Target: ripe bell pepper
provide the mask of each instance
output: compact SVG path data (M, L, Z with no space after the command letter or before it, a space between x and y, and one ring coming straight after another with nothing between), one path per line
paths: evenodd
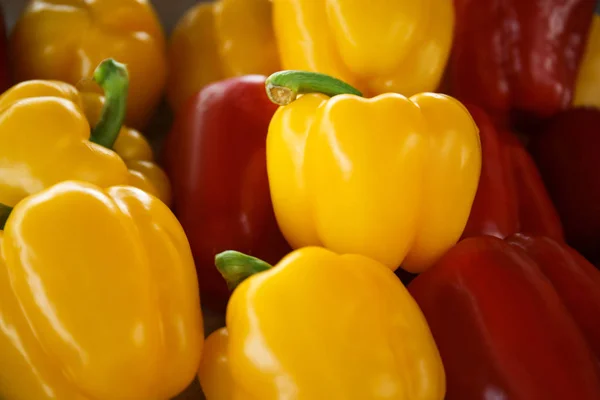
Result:
M245 76L226 80L211 84L195 95L177 114L173 127L166 139L164 149L164 165L173 186L173 209L188 236L195 259L205 304L224 310L230 291L214 266L214 258L217 253L234 248L264 259L271 263L277 262L290 250L277 225L270 196L266 166L265 145L269 122L277 107L269 101L264 92L265 76Z
M178 110L190 96L196 93L208 84L228 78L252 74L268 75L279 70L279 58L272 26L272 8L270 0L220 0L209 3L200 3L191 8L178 22L171 36L168 49L169 73L167 93L170 104L174 110Z
M558 114L549 120L532 138L528 146L542 176L563 223L567 242L593 262L600 261L600 173L598 161L598 148L600 148L600 139L597 128L600 124L600 110L589 108L574 108Z
M100 64L94 74L94 79L104 88L107 99L101 108L102 98L92 94L82 95L72 86L63 82L35 80L17 84L0 96L0 168L3 172L0 176L0 202L12 206L25 197L61 181L70 179L87 181L103 187L121 184L130 184L157 195L165 202L169 201L168 181L165 174L154 164L148 161L149 145L138 132L120 127L124 117L128 78L125 66L108 59ZM99 120L90 134L90 125L83 111L87 110L90 117ZM112 151L113 143L119 154Z
M437 264L414 279L408 288L426 317L440 351L447 377L446 400L464 400L488 398L519 400L562 400L567 399L590 400L600 398L600 373L598 361L585 337L569 311L570 307L585 304L584 298L576 299L578 287L584 281L582 295L596 300L592 310L579 312L590 319L588 324L597 322L598 298L598 276L591 282L583 271L564 267L563 261L534 253L546 245L532 251L533 259L521 247L490 236L464 239L443 256ZM557 262L554 266L545 267L546 277L535 261ZM554 256L562 251L555 242L549 246ZM568 307L558 296L569 292ZM555 289L552 284L564 277L563 287Z
M482 165L480 181L467 224L462 237L478 236L484 234L505 238L513 233L522 232L548 236L558 240L564 240L561 222L533 160L519 140L513 133L495 127L489 116L477 106L467 105L469 111L479 128L482 148Z
M167 67L165 38L161 25L150 3L146 0L100 0L92 1L70 0L30 0L13 30L10 39L10 59L14 76L17 82L35 79L59 80L75 85L92 74L93 68L103 60L110 57L127 65L131 78L126 121L128 125L140 129L146 125L161 97L166 81Z
M13 400L101 400L168 400L180 393L195 378L203 344L203 326L198 287L191 253L183 230L171 212L161 201L136 188L125 186L112 187L105 190L85 182L65 181L26 198L13 209L0 236L0 352L0 397Z
M272 100L282 105L271 120L267 141L267 167L272 200L278 223L284 235L293 248L311 245L323 246L340 253L362 254L378 261L394 270L401 266L411 272L420 272L428 267L460 238L467 221L480 175L481 151L477 127L466 109L456 100L444 95L422 93L409 98L393 93L384 94L371 99L364 99L356 89L329 76L308 72L284 71L267 78L267 91ZM298 92L306 94L294 101Z
M421 312L403 285L389 269L380 263L359 255L337 255L323 248L307 247L291 253L272 268L261 260L235 252L220 253L216 258L216 264L234 290L227 309L227 329L214 332L208 339L199 374L200 381L208 400L274 400L278 399L309 400L321 399L338 400L443 400L445 391L445 376L437 348Z
M577 78L573 102L573 106L582 107L590 106L600 108L600 1L597 1L592 23L589 33L585 50Z
M497 122L506 123L511 116L524 115L531 117L547 117L569 106L572 100L575 83L592 18L594 4L593 0L454 0L456 12L455 38L451 60L449 64L449 84L453 94L462 101L479 105L492 115Z
M274 12L274 26L283 69L314 71L334 76L351 84L370 96L391 92L396 92L408 96L437 89L446 65L452 44L454 24L454 15L452 0L433 0L407 1L371 0L367 6L359 2L344 0L273 0Z

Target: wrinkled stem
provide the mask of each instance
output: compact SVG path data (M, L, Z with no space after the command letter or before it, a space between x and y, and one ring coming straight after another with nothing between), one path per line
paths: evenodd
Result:
M273 267L271 265L257 258L235 251L229 250L216 255L215 260L215 264L218 270L225 279L230 290L234 289L246 279L258 273L263 272Z
M93 75L94 81L100 85L104 91L105 101L99 122L93 129L89 140L107 148L112 148L118 136L125 117L127 101L129 80L128 73L126 66L112 59L106 59L99 64Z
M0 203L0 230L4 230L4 228L9 216L12 211L12 207L10 207Z
M281 106L287 105L294 101L299 94L312 93L321 93L331 97L336 95L345 94L350 94L362 96L362 93L350 85L340 80L325 74L311 72L290 70L277 72L268 77L265 83L267 94L269 98L272 102Z

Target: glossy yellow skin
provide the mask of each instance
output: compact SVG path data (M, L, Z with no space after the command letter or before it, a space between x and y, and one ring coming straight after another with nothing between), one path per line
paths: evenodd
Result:
M75 85L81 80L91 77L96 66L104 59L111 58L127 65L130 80L126 123L140 130L146 125L159 101L164 89L167 74L166 43L163 30L150 2L145 0L30 0L10 36L10 57L13 72L17 82L34 79L48 79L64 81Z
M586 106L600 108L600 15L595 13L590 31L586 48L581 64L577 80L576 85L573 103L574 106Z
M369 96L390 92L396 92L409 96L417 93L436 90L443 74L451 50L454 25L454 12L452 0L370 0L368 6L355 0L273 0L274 14L274 26L283 69L325 73L347 82Z
M166 173L154 161L154 156L152 148L144 136L138 131L123 125L120 131L117 139L114 144L113 149L125 162L129 171L129 179L128 184L144 190L162 200L165 204L170 205L171 201L171 189L170 182ZM100 118L102 109L105 100L103 96L92 92L83 92L81 95L84 112L91 126L95 126L98 122Z
M445 375L440 356L425 319L416 303L402 284L390 270L376 261L357 255L337 255L323 248L307 247L291 253L272 269L249 278L234 291L227 309L227 331L216 331L207 340L199 378L209 400L384 400L443 400L445 393Z
M90 125L95 125L103 104L103 97L93 93L79 93L72 85L57 81L32 80L17 84L0 96L0 168L4 173L0 175L0 203L13 206L23 198L61 181L70 179L87 181L103 187L126 184L138 187L158 197L168 205L170 201L170 187L167 176L152 160L152 151L146 140L139 132L125 127L121 129L113 151L90 142Z
M89 183L66 181L26 198L15 207L0 235L0 355L0 398L17 400L169 400L185 389L196 375L203 345L203 326L198 287L193 260L185 234L175 217L161 201L136 188L120 186L103 190Z
M174 110L178 110L188 98L209 83L232 77L253 74L269 75L280 69L278 55L272 25L272 13L270 0L220 0L210 3L200 3L191 8L178 22L169 41L169 76L167 88L168 101Z
M481 150L478 128L465 107L454 99L443 95L424 93L408 98L398 94L384 94L371 99L350 95L341 95L330 98L321 94L307 94L288 105L278 109L270 124L267 140L267 168L274 211L282 233L293 248L314 245L326 247L338 253L361 254L377 260L394 270L401 266L410 272L421 272L429 267L458 240L465 227L478 185L481 166Z

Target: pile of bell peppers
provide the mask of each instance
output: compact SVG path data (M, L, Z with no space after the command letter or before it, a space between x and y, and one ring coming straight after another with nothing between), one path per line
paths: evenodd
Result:
M600 5L591 0L423 0L416 2L373 1L367 6L344 0L220 0L198 3L183 14L168 38L151 3L146 0L30 0L8 36L0 38L0 396L8 400L175 400L197 378L206 400L355 400L600 399L600 206L600 172L596 167L596 127L600 121ZM164 95L174 117L158 154L155 141L143 135ZM204 310L225 316L224 324L205 326Z

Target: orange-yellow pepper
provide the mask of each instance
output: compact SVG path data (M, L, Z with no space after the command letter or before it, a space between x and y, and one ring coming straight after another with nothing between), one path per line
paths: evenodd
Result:
M574 94L573 105L578 106L600 108L600 2L597 2L590 30L588 35L586 48L581 63Z
M127 65L131 79L126 120L127 124L138 129L144 128L160 100L165 85L167 72L166 43L162 27L149 1L145 0L95 0L91 1L73 0L30 0L10 36L10 59L16 82L35 79L59 80L75 85L81 80L89 77L100 62L109 57Z
M259 260L236 252L221 253L216 259L219 270L233 286L242 281L234 291L228 305L226 319L227 327L214 333L207 339L199 373L200 382L208 400L317 400L443 400L445 393L445 374L439 353L426 321L417 304L397 277L384 265L360 255L339 255L320 247L307 247L290 253L273 268Z
M122 184L128 184L142 189L158 197L168 205L170 201L170 187L166 175L152 160L152 152L148 143L138 131L121 126L124 108L123 89L120 85L126 85L127 80L125 67L109 59L101 64L95 72L100 75L104 72L109 75L103 85L107 87L107 94L113 99L105 104L104 98L94 93L79 93L72 85L57 81L32 80L17 84L0 96L0 168L3 172L0 176L0 202L12 207L23 198L61 181L72 179L87 181L103 187ZM94 136L98 139L108 139L114 142L114 151L104 147L111 143L92 143ZM90 139L90 124L96 127ZM101 114L106 116L102 122ZM115 84L120 87L108 87ZM86 112L90 120L86 120Z
M89 183L65 181L24 199L12 210L0 235L0 381L0 398L14 400L169 400L185 389L196 375L203 345L203 325L198 286L192 255L184 231L170 210L159 200L138 189L127 186L116 186L104 190Z
M168 49L169 71L167 94L171 107L176 110L193 94L199 91L207 84L231 77L253 74L268 75L280 69L279 59L272 27L272 7L269 0L219 0L211 3L200 3L189 10L178 22L171 36Z
M289 70L305 70L332 75L353 85L369 96L390 92L396 92L408 96L437 89L447 63L452 44L454 25L453 0L371 0L367 3L354 0L273 0L274 14L273 19L282 68Z
M407 98L399 94L389 93L368 99L358 96L360 92L345 83L326 75L295 71L283 71L268 78L266 83L268 95L275 103L282 104L271 121L267 138L267 168L274 210L280 229L293 248L315 245L325 247L339 253L361 254L374 259L395 270L400 266L411 272L420 272L428 268L459 239L465 227L478 185L481 166L481 150L478 128L466 108L455 99L441 94L423 93ZM295 101L297 93L306 93Z

